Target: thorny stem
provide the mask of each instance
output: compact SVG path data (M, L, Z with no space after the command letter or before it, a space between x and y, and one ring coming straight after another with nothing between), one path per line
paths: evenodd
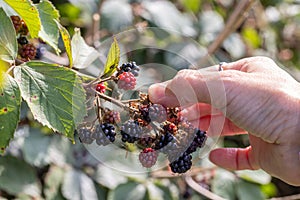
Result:
M103 79L99 78L97 78L94 80L86 84L85 83L85 87L89 87L96 83L97 82L101 83L111 80L115 79L115 76L111 76Z

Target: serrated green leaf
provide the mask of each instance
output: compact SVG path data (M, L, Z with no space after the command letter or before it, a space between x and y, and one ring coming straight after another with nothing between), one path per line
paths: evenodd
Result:
M5 73L2 72L3 80L3 84L0 88L0 143L0 153L3 153L5 149L8 145L10 140L13 138L15 130L18 124L20 115L20 111L21 99L20 90L17 84L13 78L9 75Z
M23 193L29 195L33 197L39 197L41 192L40 187L38 183L38 179L35 172L34 168L25 162L14 157L8 156L3 156L5 157L0 157L0 188L9 193L12 194L19 195L17 194Z
M61 168L54 165L52 165L49 170L45 178L45 183L44 192L46 199L51 200L55 200L59 194L61 184L62 184L64 177L64 170Z
M88 46L84 40L81 36L80 29L76 28L75 30L75 34L73 36L71 41L71 45L73 61L73 67L77 68L78 69L82 69L86 68L93 62L94 62L99 55L98 51L92 47Z
M16 34L12 23L10 19L6 14L4 10L0 6L0 19L1 23L0 30L0 59L10 62L14 60L17 56L17 50L18 46L17 45Z
M7 4L11 6L20 16L25 22L27 26L29 31L32 38L38 38L39 32L41 28L41 22L40 20L38 11L34 4L33 4L31 0L4 0Z
M107 57L106 64L105 63L103 78L108 77L114 73L117 69L117 67L119 63L120 59L120 49L117 41L115 37L113 42L114 43L112 43Z
M58 47L59 29L57 24L54 20L58 21L60 16L58 11L49 0L44 0L37 4L37 6L38 10L41 21L41 30L39 33L39 37L48 44L58 53L60 52L59 48Z
M40 62L28 62L21 66L17 66L14 71L15 77L21 90L21 94L23 98L27 103L33 114L34 118L44 125L45 125L54 130L63 134L72 140L74 139L74 132L75 128L83 119L86 114L85 93L80 78L71 70L57 65Z
M75 169L71 169L65 174L62 188L62 192L64 196L68 199L77 200L98 200L96 190L94 184L94 183L87 175L80 171Z
M73 65L72 51L71 46L71 41L69 33L66 28L65 28L56 20L55 20L59 28L60 33L64 44L65 48L69 61L69 66L72 67Z

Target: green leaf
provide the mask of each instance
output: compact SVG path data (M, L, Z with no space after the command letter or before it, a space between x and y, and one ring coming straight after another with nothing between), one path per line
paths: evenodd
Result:
M244 200L253 200L253 199L257 200L261 200L265 199L262 192L261 193L260 187L259 185L245 181L241 180L237 183L236 187L237 193L237 199Z
M88 67L91 63L95 61L98 56L99 58L99 53L92 47L88 46L84 40L81 36L80 29L76 28L75 30L75 34L73 36L71 41L71 45L73 61L73 67L77 68L78 69L83 69Z
M242 34L243 38L247 43L250 46L255 49L260 47L262 42L261 38L257 31L253 28L249 27L245 27L244 29L243 27Z
M17 84L13 78L9 75L5 73L2 74L4 80L3 84L0 88L0 143L0 153L3 153L5 149L8 145L10 140L13 138L15 130L18 124L20 115L20 111L21 99L20 90Z
M40 20L38 11L34 4L33 4L31 0L4 0L7 4L11 6L20 16L25 22L27 26L29 31L32 38L38 38L39 32L41 28L41 22Z
M35 172L34 168L25 162L14 157L8 156L3 156L5 157L0 157L0 188L9 193L17 195L17 194L24 193L32 196L33 197L39 197L41 192L40 187L38 183L38 179Z
M71 70L57 65L40 62L28 62L23 65L15 67L14 74L16 79L20 87L22 97L27 103L33 114L34 118L44 125L45 125L54 130L63 134L72 140L73 140L75 127L81 122L86 114L85 93L80 78Z
M30 132L29 136L25 138L23 148L23 155L26 162L34 166L41 167L43 167L50 163L50 158L48 150L52 137L41 134L39 129L31 129Z
M144 199L146 194L146 190L145 186L136 182L131 181L126 183L125 183L118 186L115 190L111 190L108 195L108 200L131 200L133 199L138 200L142 200Z
M17 56L17 51L18 45L17 47L16 33L14 29L13 25L10 19L6 14L4 10L0 6L0 19L1 23L0 30L0 59L10 62L14 60Z
M120 55L120 49L117 41L115 37L114 39L114 42L112 43L107 57L106 64L105 63L103 78L108 77L114 73L117 69L118 63L119 65Z
M56 20L55 20L59 28L60 33L64 44L65 48L69 61L69 66L71 67L73 66L73 62L71 46L71 41L69 33L66 28L65 28Z
M52 165L49 170L45 178L45 183L44 192L46 199L51 200L55 200L59 194L60 190L60 186L61 186L64 179L64 170L61 168L54 165Z
M236 171L236 174L240 177L248 181L253 182L259 184L266 184L270 183L271 179L271 176L269 174L262 170L239 170L241 171Z
M195 13L197 13L199 11L201 4L201 0L183 0L183 5L184 5L186 9L193 11Z
M59 13L53 5L49 0L44 0L37 4L37 6L42 25L41 30L39 33L39 37L48 44L58 53L60 52L59 48L58 47L59 29L57 24L54 20L58 21L60 16Z
M98 200L97 195L94 183L87 175L80 171L75 169L71 169L65 174L62 188L62 192L65 198L75 200Z
M211 185L212 191L218 195L227 199L235 199L235 189L237 180L234 174L228 171L222 169L218 169L220 170L217 170L215 177L213 180Z

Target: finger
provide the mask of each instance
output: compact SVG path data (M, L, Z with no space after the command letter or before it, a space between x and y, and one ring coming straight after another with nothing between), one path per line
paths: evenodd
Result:
M215 164L223 168L231 170L237 170L250 169L252 170L259 169L259 167L254 158L251 145L249 147L242 149L244 148L223 148L215 149L210 152L209 159Z
M214 115L221 114L221 110L220 112L219 110L214 108L210 105L205 103L198 103L191 106L184 108L180 113L181 115L190 121L197 120L201 117L209 115Z
M240 128L237 126L231 121L220 114L220 115L207 116L201 117L202 118L196 120L190 121L194 127L197 127L203 130L207 131L208 136L212 137L221 136L230 136L234 135L247 134L247 133L244 129Z
M167 86L171 80L161 83L159 83L151 85L148 90L148 94L151 102L164 105L165 106L170 106L174 107L179 105L178 98L177 100L176 96L169 92L168 91Z

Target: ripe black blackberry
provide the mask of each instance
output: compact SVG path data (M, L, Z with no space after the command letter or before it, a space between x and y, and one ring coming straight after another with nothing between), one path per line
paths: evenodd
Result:
M155 165L155 164L157 160L158 154L158 152L151 148L145 148L139 155L139 160L143 167L150 168Z
M139 115L140 119L141 119L146 122L146 125L151 122L151 119L149 115L149 110L148 106L144 105L139 107L140 117Z
M34 59L36 55L36 49L34 45L32 44L27 44L23 45L19 50L19 53L21 57L25 59L26 61Z
M160 150L166 146L173 140L174 140L174 136L169 132L162 132L164 133L160 134L156 140L154 147L155 150Z
M115 129L113 125L108 123L103 123L105 124L100 124L96 125L93 137L96 141L97 144L101 146L101 145L105 146L115 141L115 138L116 134Z
M164 122L167 118L167 114L166 110L162 105L158 104L154 104L149 107L149 116L152 121L156 121L156 122L160 123Z
M14 26L16 32L18 33L20 29L22 24L21 25L21 20L19 16L12 16L10 17Z
M109 110L107 111L106 111L103 117L103 121L107 123L114 124L119 123L121 121L120 117L120 113L117 111Z
M26 37L22 36L20 36L17 40L20 45L23 45L28 44L28 41Z
M194 152L199 148L203 147L207 138L206 133L205 131L201 131L200 129L196 128L194 130L194 138L192 142L188 148L187 147L186 153L190 154Z
M90 130L86 128L80 128L78 131L79 139L82 143L89 144L91 144L93 141L92 134L91 130Z
M192 165L192 156L190 154L184 153L183 154L183 155L179 157L168 165L171 167L172 172L177 173L184 173L190 169Z
M118 71L117 76L123 73L124 72L131 72L136 78L139 74L140 69L138 65L136 65L136 62L127 62L129 63L125 63L121 65Z
M133 90L135 88L136 84L136 79L132 73L130 72L123 72L122 74L118 75L118 82L117 80L118 88L120 89L129 90Z
M141 135L142 132L142 128L140 127L138 122L134 120L129 120L121 126L121 131L122 141L124 142L133 143L139 139Z

